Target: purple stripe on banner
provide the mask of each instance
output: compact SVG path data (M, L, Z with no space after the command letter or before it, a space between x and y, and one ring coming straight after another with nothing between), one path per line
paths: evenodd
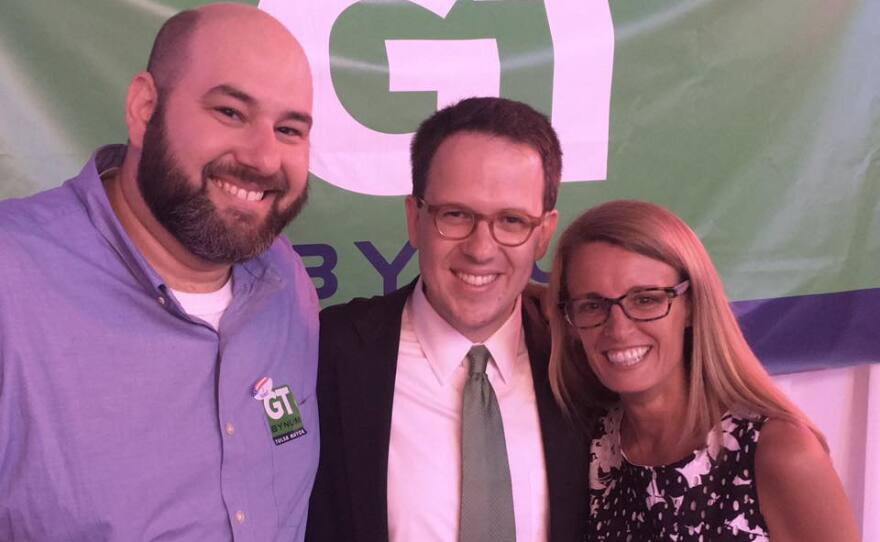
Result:
M778 374L837 367L880 361L880 288L835 293L734 302L732 306L748 342L771 374Z

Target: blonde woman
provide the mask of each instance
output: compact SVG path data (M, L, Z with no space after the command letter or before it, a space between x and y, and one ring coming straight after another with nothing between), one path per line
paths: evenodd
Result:
M590 455L590 516L588 540L655 540L854 541L860 538L852 511L831 463L824 437L796 406L778 390L742 336L714 266L697 236L679 217L654 204L635 201L614 201L591 209L575 220L561 236L555 255L547 303L553 346L550 367L551 384L559 402L576 418L598 405L602 411L593 427Z

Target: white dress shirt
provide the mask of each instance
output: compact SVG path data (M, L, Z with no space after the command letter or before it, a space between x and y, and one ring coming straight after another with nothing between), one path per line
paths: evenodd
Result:
M388 522L391 542L454 542L458 541L461 485L461 419L462 393L467 374L466 354L474 344L449 325L429 304L420 280L403 311L391 425L388 474ZM499 330L483 343L494 358L487 368L487 376L495 391L502 417L511 478L517 542L546 542L548 530L548 498L543 446L529 359L522 328L521 303L518 299L512 314Z

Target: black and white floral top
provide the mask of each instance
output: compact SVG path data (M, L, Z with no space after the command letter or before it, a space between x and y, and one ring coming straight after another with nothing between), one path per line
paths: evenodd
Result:
M759 434L764 420L757 417L741 417L726 413L720 423L720 431L710 431L706 445L677 462L668 465L652 467L634 465L627 460L620 446L620 424L624 412L617 406L599 420L590 451L590 521L586 541L769 541L766 524L758 506L756 486L754 480L754 457Z

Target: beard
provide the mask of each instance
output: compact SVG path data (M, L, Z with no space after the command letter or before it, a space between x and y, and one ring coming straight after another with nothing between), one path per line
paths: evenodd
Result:
M297 216L307 202L308 190L307 184L294 201L282 209L280 202L290 189L287 180L281 171L269 176L262 175L251 168L240 164L213 160L202 168L200 183L192 183L169 150L167 142L163 103L161 99L146 128L137 175L139 191L157 221L177 239L190 253L209 262L221 264L237 263L253 258L266 251L287 225ZM264 197L274 197L266 218L262 221L253 214L231 209L221 214L207 194L209 179L222 177L241 179L265 192Z

